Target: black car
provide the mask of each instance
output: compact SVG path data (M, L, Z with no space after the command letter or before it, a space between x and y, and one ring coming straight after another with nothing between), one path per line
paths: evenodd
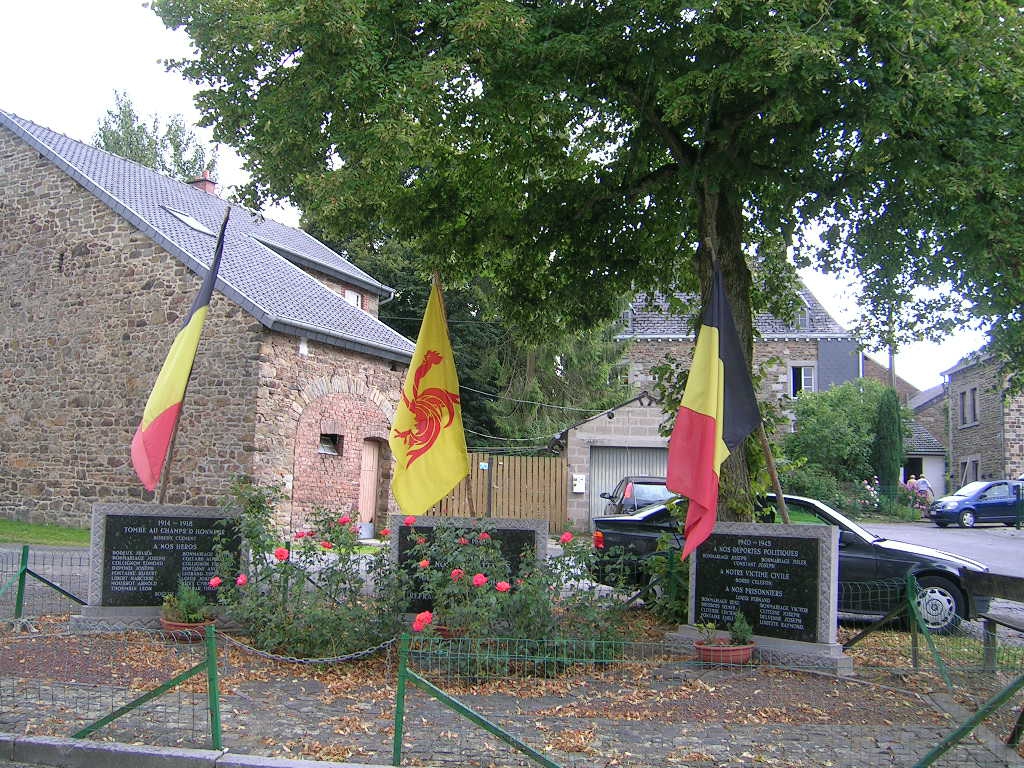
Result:
M961 575L966 570L985 572L989 569L983 564L955 554L877 536L820 501L803 497L785 495L793 523L834 525L839 528L839 573L840 611L852 613L883 613L893 606L865 603L864 596L872 593L867 583L903 579L910 570L922 588L917 605L927 626L933 631L947 631L956 626L960 618L971 618L988 607L988 599L970 594ZM598 517L593 520L595 539L606 553L619 547L642 558L650 557L657 549L659 540L665 535L673 548L680 548L683 541L677 520L673 518L667 503L657 503L628 514ZM768 495L765 504L774 504L774 495Z
M634 511L645 506L670 499L675 495L666 488L666 477L635 475L627 475L620 480L612 492L601 492L600 497L608 501L604 511L604 515L614 515Z

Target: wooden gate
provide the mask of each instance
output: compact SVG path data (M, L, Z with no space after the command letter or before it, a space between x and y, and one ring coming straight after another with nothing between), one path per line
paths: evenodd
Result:
M565 457L541 457L511 456L470 453L470 474L439 505L441 515L482 518L488 517L511 518L540 518L549 520L549 532L556 534L567 529L567 463Z

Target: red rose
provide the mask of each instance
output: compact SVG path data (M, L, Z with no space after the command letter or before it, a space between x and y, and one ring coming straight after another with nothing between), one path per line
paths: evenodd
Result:
M429 567L431 562L427 559L423 559L418 564L421 569L425 569Z
M213 576L209 581L209 586L215 589L219 587L223 583L221 578L218 576Z
M236 585L240 587L244 586L248 583L248 579L247 575L243 573L237 576L235 581Z
M421 537L417 537L416 542L418 544L425 544L427 540L425 537L419 536Z
M479 542L480 541L486 541L491 539L491 535L486 532L481 532L478 537Z
M274 550L274 555L277 560L281 562L285 561L289 559L290 554L288 549L284 547L279 547Z
M599 549L603 549L605 545L604 537L604 533L601 531L595 531L593 534L593 544L595 548Z
M462 545L466 545L470 542L467 538L463 537L459 537L458 542L458 544Z
M322 548L327 549L331 549L335 546L332 542L328 541L321 541L320 544Z
M416 516L409 515L403 519L403 524L407 526L411 526L415 525L416 520Z
M502 592L507 592L511 590L511 585L506 581L499 581L495 586L495 590Z
M567 544L572 541L574 537L571 532L566 531L560 536L559 541L562 544Z
M457 581L461 579L465 574L462 569L457 568L451 571L451 577L452 581Z
M345 515L341 517L337 520L339 525L348 525L351 521L350 515Z
M390 535L391 531L387 528L384 528L379 531L380 536L385 538Z
M488 582L488 578L482 573L478 573L473 576L472 582L474 587L482 587Z

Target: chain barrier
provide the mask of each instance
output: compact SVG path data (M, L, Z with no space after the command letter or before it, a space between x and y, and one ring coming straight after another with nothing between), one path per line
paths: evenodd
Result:
M310 659L276 654L261 650L240 641L228 635L218 631L217 635L223 642L256 656L270 661L312 665L323 665L356 660L364 658L391 647L398 641L397 637L386 640L374 647L343 655Z

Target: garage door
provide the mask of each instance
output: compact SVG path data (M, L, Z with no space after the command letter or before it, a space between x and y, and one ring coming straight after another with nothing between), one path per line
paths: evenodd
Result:
M599 496L603 492L611 492L624 475L642 475L665 476L667 464L667 448L594 447L590 451L590 518L602 515L607 501Z

